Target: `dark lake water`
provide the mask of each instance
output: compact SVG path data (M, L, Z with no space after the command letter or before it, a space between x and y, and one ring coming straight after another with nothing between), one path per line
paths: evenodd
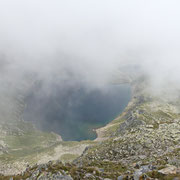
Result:
M124 109L127 105L130 100L131 96L131 89L129 84L123 84L119 85L107 85L100 89L89 90L83 87L79 86L75 88L73 87L57 87L50 93L46 93L42 92L37 88L27 96L26 100L27 106L24 113L24 119L28 121L32 121L36 126L42 130L55 132L61 135L63 139L69 141L73 140L77 140L77 141L90 139L92 140L96 138L96 133L92 130L95 128L101 127L108 123L120 114Z

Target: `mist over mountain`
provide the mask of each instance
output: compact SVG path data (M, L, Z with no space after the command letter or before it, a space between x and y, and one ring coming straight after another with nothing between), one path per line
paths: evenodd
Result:
M180 22L179 0L128 0L124 1L116 0L6 0L0 0L0 179L83 179L173 179L180 179L180 70Z
M53 96L54 90L56 85L68 92L72 88L78 88L79 84L88 92L97 90L103 93L105 85L110 84L118 78L120 69L129 66L133 66L138 67L148 80L147 90L154 94L168 96L175 99L179 98L180 71L179 73L180 59L179 47L180 39L179 31L180 29L179 19L180 15L179 8L180 2L175 0L171 1L153 1L146 2L141 0L121 2L116 0L112 1L84 1L80 0L76 1L61 1L55 0L51 2L47 0L29 0L27 1L19 0L0 1L0 81L2 85L0 90L12 93L25 82L29 82L29 87L23 92L26 96L30 93L37 92L33 83L41 83L39 92L41 97Z
M171 1L152 1L146 2L141 0L121 2L116 0L112 1L80 1L59 1L55 0L51 2L47 0L31 1L15 0L0 1L0 35L1 73L4 73L16 81L21 80L26 72L35 73L43 81L53 80L58 77L64 81L67 77L66 72L71 73L81 81L88 84L89 87L96 86L100 83L107 83L112 72L115 71L124 64L137 64L143 67L143 70L149 75L154 86L159 88L169 81L174 84L179 84L179 73L178 69L179 65L179 45L180 39L179 32L180 26L179 22L180 13L178 8L180 3L176 0Z

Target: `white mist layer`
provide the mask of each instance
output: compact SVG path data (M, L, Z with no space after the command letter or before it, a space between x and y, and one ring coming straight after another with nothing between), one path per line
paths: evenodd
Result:
M170 0L151 1L135 0L121 1L115 0L111 1L103 0L94 0L88 1L79 0L75 1L71 0L65 1L51 0L2 0L0 4L0 69L2 76L1 81L5 81L8 78L15 82L21 81L24 77L24 73L30 72L35 74L38 78L45 82L51 82L57 79L58 83L66 81L72 83L77 79L91 88L109 82L112 73L125 64L137 64L142 67L145 73L150 77L152 90L159 91L165 88L179 88L180 80L179 62L180 55L179 51L180 39L180 26L179 22L180 14L179 8L180 2L177 0L168 1ZM50 83L47 83L45 88L50 89Z

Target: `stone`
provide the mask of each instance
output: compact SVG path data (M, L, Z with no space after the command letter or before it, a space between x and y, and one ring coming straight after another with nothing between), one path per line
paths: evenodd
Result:
M55 178L57 179L55 180L72 180L74 179L70 176L60 176Z
M153 128L155 126L151 125L146 125L146 128Z
M119 180L123 180L124 177L122 176L120 176L116 179Z
M98 168L99 172L104 172L104 169L102 168Z
M95 178L92 174L88 173L86 173L84 177L85 178Z
M172 174L176 174L178 170L179 169L175 166L171 166L173 165L170 166L165 168L158 171L160 173L165 175Z
M144 155L140 155L139 158L143 160L144 159L147 157Z

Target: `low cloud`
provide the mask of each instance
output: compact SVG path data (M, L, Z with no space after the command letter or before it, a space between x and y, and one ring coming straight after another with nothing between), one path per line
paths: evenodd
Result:
M168 82L175 86L179 86L180 76L179 68L180 64L179 58L180 58L179 48L180 44L180 26L179 22L180 12L178 8L180 4L178 0L150 1L136 0L120 1L116 0L110 1L98 0L86 1L80 0L74 1L70 0L66 1L52 0L29 0L25 1L21 0L8 0L0 2L0 63L1 81L6 81L7 78L12 80L13 82L20 81L26 76L23 75L29 73L35 74L35 78L45 82L47 91L50 91L50 85L52 81L73 83L78 80L86 86L92 88L108 82L112 75L112 72L116 72L119 68L126 64L136 64L143 68L144 72L150 77L152 89L165 87L169 87Z

